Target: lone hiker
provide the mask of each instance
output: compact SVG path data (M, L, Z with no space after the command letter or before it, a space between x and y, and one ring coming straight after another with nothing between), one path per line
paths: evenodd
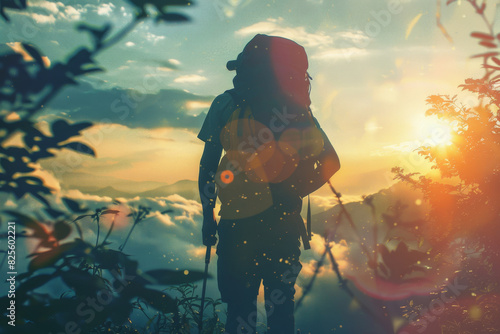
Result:
M255 333L257 316L256 301L261 281L263 282L266 305L268 333L294 334L294 284L302 266L299 261L301 236L305 247L309 248L310 230L307 234L301 215L302 198L322 186L340 167L338 156L310 110L308 63L304 48L289 39L258 34L254 37L234 61L228 62L227 69L236 71L233 89L226 91L215 99L210 108L198 137L205 145L200 164L199 187L203 208L203 243L207 246L215 245L219 234L217 271L219 288L223 302L227 303L226 334ZM221 201L220 218L218 226L213 212L217 195ZM220 159L223 149L226 154Z

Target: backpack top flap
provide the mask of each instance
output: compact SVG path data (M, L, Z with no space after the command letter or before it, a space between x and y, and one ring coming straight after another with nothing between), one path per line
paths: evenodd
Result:
M272 95L285 97L298 104L306 107L310 105L309 88L309 76L307 72L308 66L307 54L302 46L291 40L281 37L258 34L249 42L235 60L228 62L227 68L231 70L236 70L236 75L233 81L235 88L242 97L248 101L255 99L272 91Z

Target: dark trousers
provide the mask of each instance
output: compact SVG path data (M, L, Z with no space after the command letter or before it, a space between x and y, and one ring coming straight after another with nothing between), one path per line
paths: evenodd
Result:
M268 210L263 214L249 218L234 220L221 220L218 225L219 241L217 248L218 260L217 264L218 276L218 286L221 293L222 301L227 303L227 309L226 334L254 334L257 326L257 297L260 285L263 282L267 320L268 334L294 334L295 330L294 317L294 285L297 277L302 267L299 261L300 251L300 244L296 218L302 220L300 216L283 213L278 210Z

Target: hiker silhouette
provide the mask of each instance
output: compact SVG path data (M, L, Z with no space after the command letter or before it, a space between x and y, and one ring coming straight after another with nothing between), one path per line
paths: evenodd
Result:
M299 261L301 237L305 248L309 249L310 227L306 230L300 214L303 198L323 185L340 167L339 159L333 147L310 110L310 87L307 56L303 47L288 39L258 34L245 47L236 59L227 63L228 70L236 70L233 88L216 97L211 106L198 136L205 144L199 170L199 187L203 210L203 243L207 246L215 245L219 236L217 266L218 284L222 301L227 304L226 334L255 333L257 318L257 295L262 281L264 288L268 334L294 334L294 285L302 266ZM217 195L221 201L220 220L217 225L214 211Z

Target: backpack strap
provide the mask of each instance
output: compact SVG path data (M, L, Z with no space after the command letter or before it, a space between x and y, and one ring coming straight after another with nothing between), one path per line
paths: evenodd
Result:
M238 116L238 118L237 135L241 137L243 134L243 122L240 121L245 117L245 111L243 107L242 106L242 101L239 95L237 94L235 89L230 89L225 91L225 93L229 93L233 99L234 102L236 107L240 109Z
M312 234L311 227L311 220L312 222L311 215L310 200L308 195L308 197L307 220L305 225L302 219L297 219L298 229L303 243L304 249L305 250L307 250L311 248L310 246L310 242ZM306 228L307 225L307 230Z
M307 237L310 242L312 235L312 226L311 211L310 198L308 194L308 200L307 217Z
M304 249L307 250L311 248L310 246L309 237L307 234L307 232L303 221L302 218L296 220L297 222L300 235L301 238L303 243Z
M235 88L227 90L223 93L227 93L230 94L233 99L234 102L237 107L241 105L241 97L237 94Z

